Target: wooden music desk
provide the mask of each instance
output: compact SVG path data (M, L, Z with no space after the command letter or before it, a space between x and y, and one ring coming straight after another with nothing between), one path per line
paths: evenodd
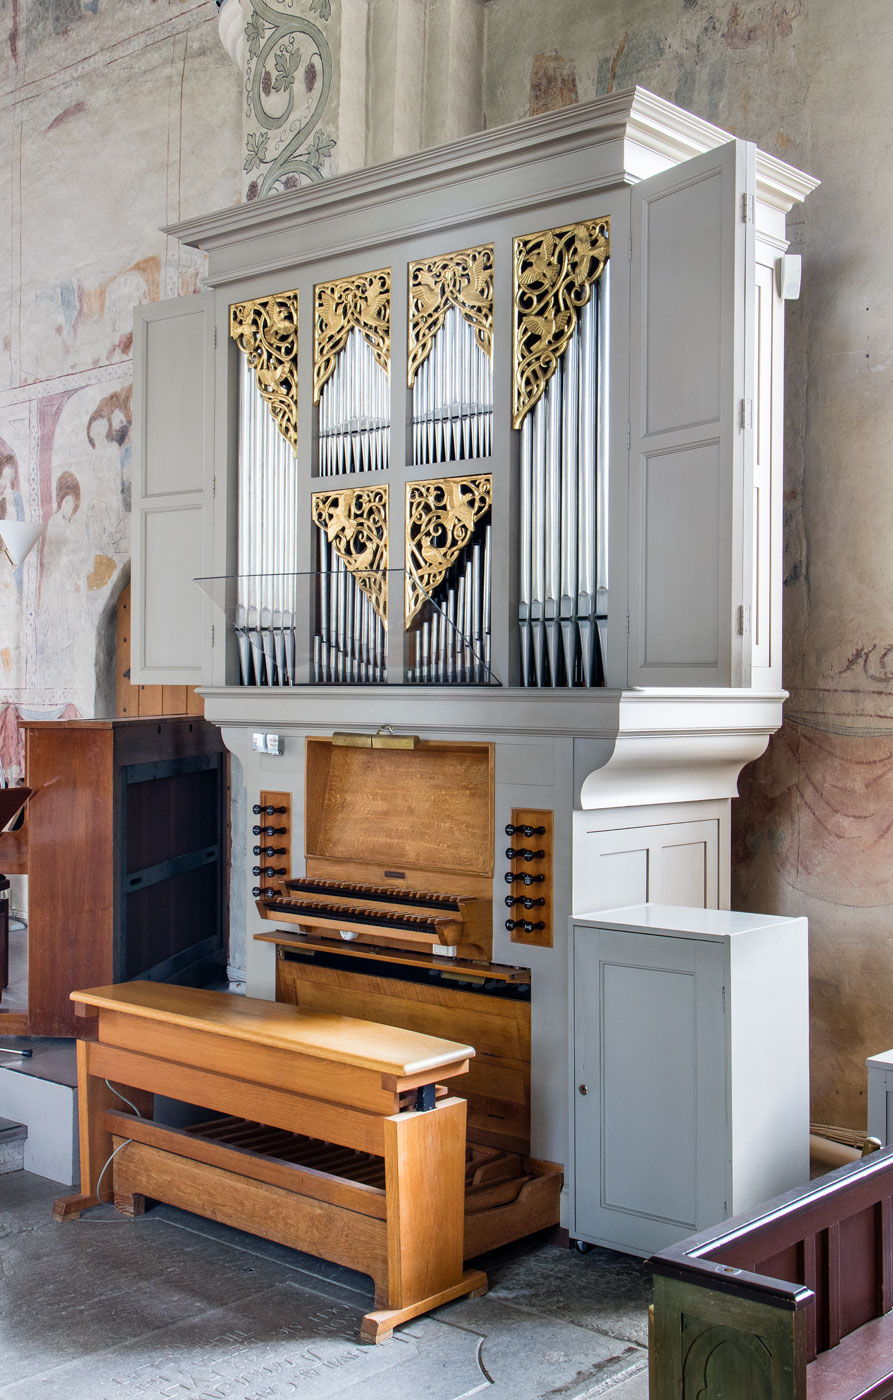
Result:
M466 1072L474 1049L448 1040L367 1021L241 996L146 981L73 992L79 1015L94 1018L94 1037L77 1041L81 1178L81 1193L56 1200L53 1217L64 1222L96 1203L100 1174L111 1153L124 1142L102 1181L103 1195L113 1185L115 1205L126 1213L141 1213L149 1196L370 1274L375 1284L375 1309L362 1318L362 1335L373 1342L385 1339L397 1325L459 1296L486 1292L486 1276L477 1270L462 1271L466 1101L435 1096L434 1083ZM384 1189L150 1122L154 1093L384 1159ZM122 1086L143 1117L124 1111L105 1081Z

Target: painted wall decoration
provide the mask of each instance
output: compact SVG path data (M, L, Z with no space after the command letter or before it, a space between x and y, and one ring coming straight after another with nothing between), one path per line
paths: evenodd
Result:
M249 200L318 180L331 173L336 140L325 123L333 94L334 67L333 56L333 7L332 0L248 0L249 15L245 28L248 59L245 77L245 198Z
M99 0L37 0L12 7L0 65L0 123L7 122L0 150L0 195L5 213L0 246L0 534L3 519L44 520L47 533L15 573L0 559L0 764L7 779L22 774L23 753L17 718L64 718L112 713L113 697L105 692L117 597L128 576L130 555L132 322L135 304L198 291L203 261L159 232L164 223L239 201L242 157L242 81L219 44L215 6L132 0L122 6Z

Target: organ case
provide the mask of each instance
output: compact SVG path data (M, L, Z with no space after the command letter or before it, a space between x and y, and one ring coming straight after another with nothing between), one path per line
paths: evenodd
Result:
M566 933L575 890L589 898L609 837L623 843L623 904L652 898L657 866L639 848L682 841L698 879L683 903L727 899L729 803L737 772L780 721L782 302L773 273L786 244L785 214L815 186L812 178L639 88L239 208L192 220L168 232L209 254L208 292L165 307L141 308L135 320L135 679L204 683L206 707L241 762L250 804L263 788L290 786L308 829L305 879L396 888L386 871L408 869L405 853L365 859L373 809L354 825L360 870L343 868L351 853L317 843L322 762L304 771L292 756L306 740L390 723L440 743L493 741L497 757L489 872L452 884L426 854L415 893L494 899L499 904L491 955L475 934L469 957L425 928L384 931L372 921L335 938L325 910L272 919L246 952L249 991L270 996L304 968L300 983L355 986L401 971L403 1008L423 1004L408 969L449 995L460 973L482 989L473 1005L485 1008L516 952L506 928L503 827L514 813L554 812L554 873L549 920L530 910L532 1025L531 1087L533 1147L540 1156L567 1161ZM273 343L273 358L256 367L231 334L232 308L245 306ZM284 436L262 402L258 368L285 393ZM250 749L252 731L278 731L283 760ZM332 891L278 888L275 895L334 903ZM494 1066L490 1100L517 1103ZM213 613L191 581L198 574L227 614ZM249 930L258 915L246 873L244 895ZM243 436L252 420L275 444Z

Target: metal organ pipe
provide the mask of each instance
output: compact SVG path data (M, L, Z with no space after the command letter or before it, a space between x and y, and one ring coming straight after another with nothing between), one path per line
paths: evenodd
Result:
M418 368L413 387L413 459L416 464L463 460L491 455L493 400L491 359L478 345L474 329L454 305L446 312L443 323L433 338L429 352Z
M479 527L434 593L424 604L418 626L413 634L413 661L406 678L411 682L440 684L485 683L489 680L490 635L490 584L491 528L489 521L484 521Z
M350 331L329 378L325 382L320 393L318 427L319 439L319 476L383 470L388 467L389 449L389 381L361 332L355 328Z
M540 399L522 421L520 452L520 538L519 625L522 682L526 685L597 685L607 611L607 499L605 407L607 403L607 304L596 285L578 317L577 326Z
M242 685L286 685L295 683L294 574L297 546L297 489L294 451L279 431L257 387L256 375L244 356L240 356L239 504L238 509L238 574L235 621L240 663L240 678Z
M318 683L340 684L381 683L386 680L384 627L370 599L328 540L324 529L318 527L319 571L318 622L314 644L314 680Z

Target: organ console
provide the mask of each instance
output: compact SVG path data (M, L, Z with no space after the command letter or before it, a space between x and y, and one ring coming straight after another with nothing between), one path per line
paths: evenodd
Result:
M134 679L202 683L206 709L240 764L257 844L234 851L234 885L243 888L250 993L464 1040L478 1052L463 1086L473 1169L513 1184L500 1211L465 1209L475 1246L504 1241L558 1220L562 1164L571 1165L567 923L571 912L658 899L712 906L729 903L729 806L738 773L780 721L782 305L774 274L787 211L815 185L811 178L638 88L405 160L180 224L168 232L210 256L206 293L140 311L135 320ZM286 832L267 789L273 775L295 801ZM382 725L406 732L406 749L374 747ZM251 745L257 730L282 738L277 759ZM183 628L169 630L171 595L183 598ZM182 401L175 433L154 431ZM512 917L493 920L494 891Z

